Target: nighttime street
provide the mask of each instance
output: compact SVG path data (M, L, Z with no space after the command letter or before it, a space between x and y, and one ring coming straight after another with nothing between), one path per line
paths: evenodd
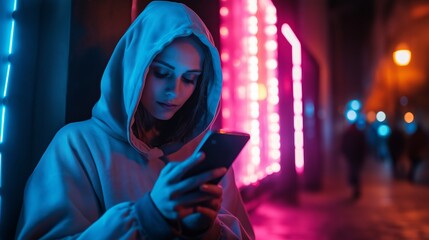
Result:
M142 239L259 240L429 240L429 0L83 0L79 1L19 0L0 0L0 7L0 239Z
M324 191L314 193L301 192L298 206L286 205L280 201L274 201L264 200L260 205L250 212L252 221L254 225L257 239L268 239L272 240L285 239L309 240L316 239L320 240L355 239L429 239L429 186L422 184L412 184L404 179L392 180L390 174L390 167L388 162L382 162L371 159L367 161L363 174L362 197L355 201L351 200L344 171L326 174Z

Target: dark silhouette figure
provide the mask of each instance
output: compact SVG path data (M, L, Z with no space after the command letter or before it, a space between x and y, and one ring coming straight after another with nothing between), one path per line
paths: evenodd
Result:
M406 144L406 138L405 133L398 127L393 125L391 133L388 138L387 140L387 144L390 156L391 162L392 171L392 175L396 178L399 176L400 171L399 166L399 162L400 158L404 152Z
M423 159L425 148L427 144L428 139L426 133L420 124L418 124L417 127L416 131L412 134L410 135L408 143L408 156L410 163L410 168L408 176L408 178L411 182L415 182L415 177L416 171L419 165Z
M360 130L355 123L346 128L342 136L341 143L341 151L345 157L347 162L348 170L348 177L349 183L352 188L352 199L358 199L361 195L361 173L365 157L366 151L366 139L364 131Z

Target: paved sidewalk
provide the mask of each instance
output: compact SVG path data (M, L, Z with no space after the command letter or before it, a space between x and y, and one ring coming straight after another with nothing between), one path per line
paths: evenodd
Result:
M343 171L326 178L323 191L315 193L305 192L300 193L298 206L291 206L276 200L263 200L258 207L250 212L250 217L255 229L257 239L264 240L294 239L301 240L336 240L375 239L379 240L424 239L429 239L429 186L412 184L404 180L391 180L388 163L377 162L373 160L369 160L366 165L363 176L363 188L362 197L355 201L350 200L350 191L347 185L346 178Z

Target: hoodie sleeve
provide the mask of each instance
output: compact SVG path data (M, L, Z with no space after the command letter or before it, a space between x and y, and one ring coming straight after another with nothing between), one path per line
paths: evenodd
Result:
M90 160L92 158L90 153L86 151L84 146L77 144L77 139L72 138L63 130L58 133L48 148L28 181L25 189L22 209L17 232L17 239L126 239L151 239L149 234L156 234L160 232L168 239L172 239L177 232L166 221L162 219L153 207L148 202L147 194L136 202L126 201L115 205L106 210L101 190L101 185L96 175L96 168ZM147 223L145 225L141 224L141 215ZM151 233L146 229L154 229Z
M132 206L128 203L121 204L110 209L100 218L103 212L103 204L96 192L87 170L82 160L92 157L77 144L62 130L55 137L42 157L28 181L24 193L24 199L17 234L17 239L47 239L71 237L77 239L81 235L91 235L91 232L96 233L98 238L102 235L119 230L123 230L123 235L132 234L136 228L135 220L131 216ZM104 226L102 231L97 232L96 228ZM111 221L105 221L108 217Z

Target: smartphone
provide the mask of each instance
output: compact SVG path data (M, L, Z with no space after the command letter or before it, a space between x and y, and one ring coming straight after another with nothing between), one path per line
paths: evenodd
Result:
M247 133L239 132L235 132L220 130L210 130L204 137L200 143L195 150L195 154L199 152L205 152L205 159L197 165L192 168L186 172L183 178L187 178L194 175L208 171L212 169L223 167L230 168L233 163L250 138L250 135ZM218 184L222 177L217 179L208 182L214 184Z

